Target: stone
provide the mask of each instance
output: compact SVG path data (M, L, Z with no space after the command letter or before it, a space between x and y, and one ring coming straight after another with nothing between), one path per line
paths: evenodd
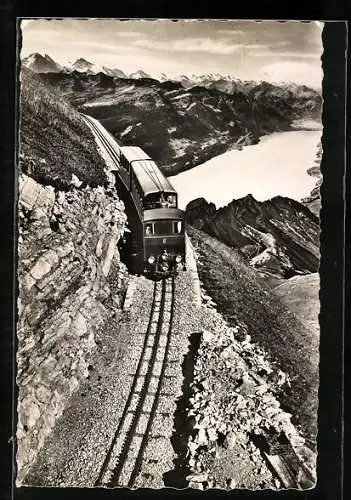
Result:
M209 388L209 383L207 379L203 379L205 380L202 380L200 384L201 386L204 390L208 390Z
M204 487L202 483L199 483L194 481L190 481L188 487L189 485L189 488L197 489L201 490L204 490Z
M226 360L233 360L235 357L235 353L232 347L233 346L229 346L224 349L223 349L221 353L221 357Z
M212 442L216 441L218 437L218 434L215 428L211 427L209 427L208 429L207 427L207 432L209 440Z
M78 187L78 188L82 185L82 181L80 181L80 179L74 174L72 174L71 183L74 187Z
M36 280L29 274L28 274L24 277L23 282L23 284L24 288L28 291L30 291L33 286L36 282Z
M235 489L237 486L237 481L233 478L231 478L227 480L227 484L230 490L231 489Z
M38 400L39 401L43 403L47 403L50 401L51 395L51 391L46 387L42 385L41 385L37 388L36 393L36 397Z
M281 487L281 483L279 479L275 478L274 480L274 484L277 489L279 489Z
M209 343L213 340L214 336L213 333L207 330L203 330L202 333L202 340L207 343Z
M102 249L104 237L104 235L101 235L96 246L95 252L97 257L99 257L99 259L102 255Z
M50 272L51 268L51 265L43 258L39 258L35 265L33 267L30 272L31 276L36 280L38 280Z
M24 205L27 209L31 210L33 207L39 195L39 190L40 192L41 187L35 180L27 176L23 176L23 181L22 188L20 185L19 202L20 204Z
M74 246L73 241L69 240L68 242L61 246L56 249L56 251L57 255L61 258L65 257L71 253L74 252Z
M208 480L208 476L207 473L203 473L199 474L191 474L187 476L186 475L186 480L189 481L193 482L200 483L204 482Z
M69 393L71 394L76 390L78 389L79 385L79 383L76 377L70 377L68 384L69 388Z
M80 337L86 334L87 330L87 323L85 317L78 311L74 319L72 326L74 329L76 334Z
M43 257L48 264L52 267L58 263L59 259L57 252L54 250L50 250L44 253Z
M200 428L196 438L197 442L199 445L200 446L207 445L208 443L208 439L206 435L206 432L204 428Z
M234 448L236 444L237 440L236 434L232 431L230 431L227 435L223 443L225 448L230 450Z
M190 452L190 454L194 454L199 447L199 444L198 443L194 441L190 441L188 444L188 448Z
M94 335L93 331L91 331L86 339L86 344L89 350L89 351L95 348L96 346Z
M26 424L28 428L32 428L40 417L40 410L38 404L33 401L32 401L28 404L26 404L22 403L21 407L21 411L23 414L26 420Z

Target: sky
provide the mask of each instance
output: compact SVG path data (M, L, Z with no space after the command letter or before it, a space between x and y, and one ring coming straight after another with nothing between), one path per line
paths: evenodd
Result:
M188 20L146 20L88 19L82 20L65 18L60 20L36 19L21 20L22 43L21 58L38 51L42 55L47 54L59 63L63 65L82 57L93 63L111 68L117 68L128 73L141 69L155 77L159 76L162 72L168 75L218 73L245 80L280 82L292 82L320 88L323 75L321 65L323 23L318 21L307 22L293 21L242 21Z

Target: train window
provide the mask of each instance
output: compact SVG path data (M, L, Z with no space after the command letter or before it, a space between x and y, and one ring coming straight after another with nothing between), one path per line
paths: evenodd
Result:
M124 169L128 170L129 167L128 162L124 155L121 155L121 164Z
M153 193L151 194L146 196L145 199L145 209L166 208L176 208L177 204L176 195L171 194L165 195L162 193Z
M176 206L176 196L174 195L168 195L167 198L167 204L169 208L175 208Z
M181 221L177 221L173 222L173 232L176 234L182 234L183 230L183 222Z
M158 221L154 223L154 234L161 235L167 235L172 234L172 225L171 221L165 220L161 220L163 221Z
M159 202L159 196L158 192L157 194L152 193L154 194L147 195L144 200L145 205L145 209L153 209L158 208L160 207Z
M147 223L149 224L145 224L145 235L148 236L154 234L154 225L151 223Z

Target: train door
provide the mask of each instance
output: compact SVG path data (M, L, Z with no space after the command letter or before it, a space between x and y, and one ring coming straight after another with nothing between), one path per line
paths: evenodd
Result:
M144 269L144 248L143 227L141 219L137 218L139 219L133 227L131 238L130 254L131 266L131 271L141 275Z

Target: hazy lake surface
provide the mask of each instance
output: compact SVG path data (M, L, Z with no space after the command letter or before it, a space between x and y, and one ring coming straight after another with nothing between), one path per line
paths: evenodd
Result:
M317 146L322 134L322 130L298 130L300 131L277 132L261 138L258 144L245 147L240 151L236 150L226 152L190 170L168 178L178 192L179 200L179 207L184 209L189 201L201 197L216 204L217 208L225 205L234 199L240 198L250 193L258 200L262 201L278 195L289 197L298 200L308 195L316 183L316 179L307 174L307 169L314 165Z

